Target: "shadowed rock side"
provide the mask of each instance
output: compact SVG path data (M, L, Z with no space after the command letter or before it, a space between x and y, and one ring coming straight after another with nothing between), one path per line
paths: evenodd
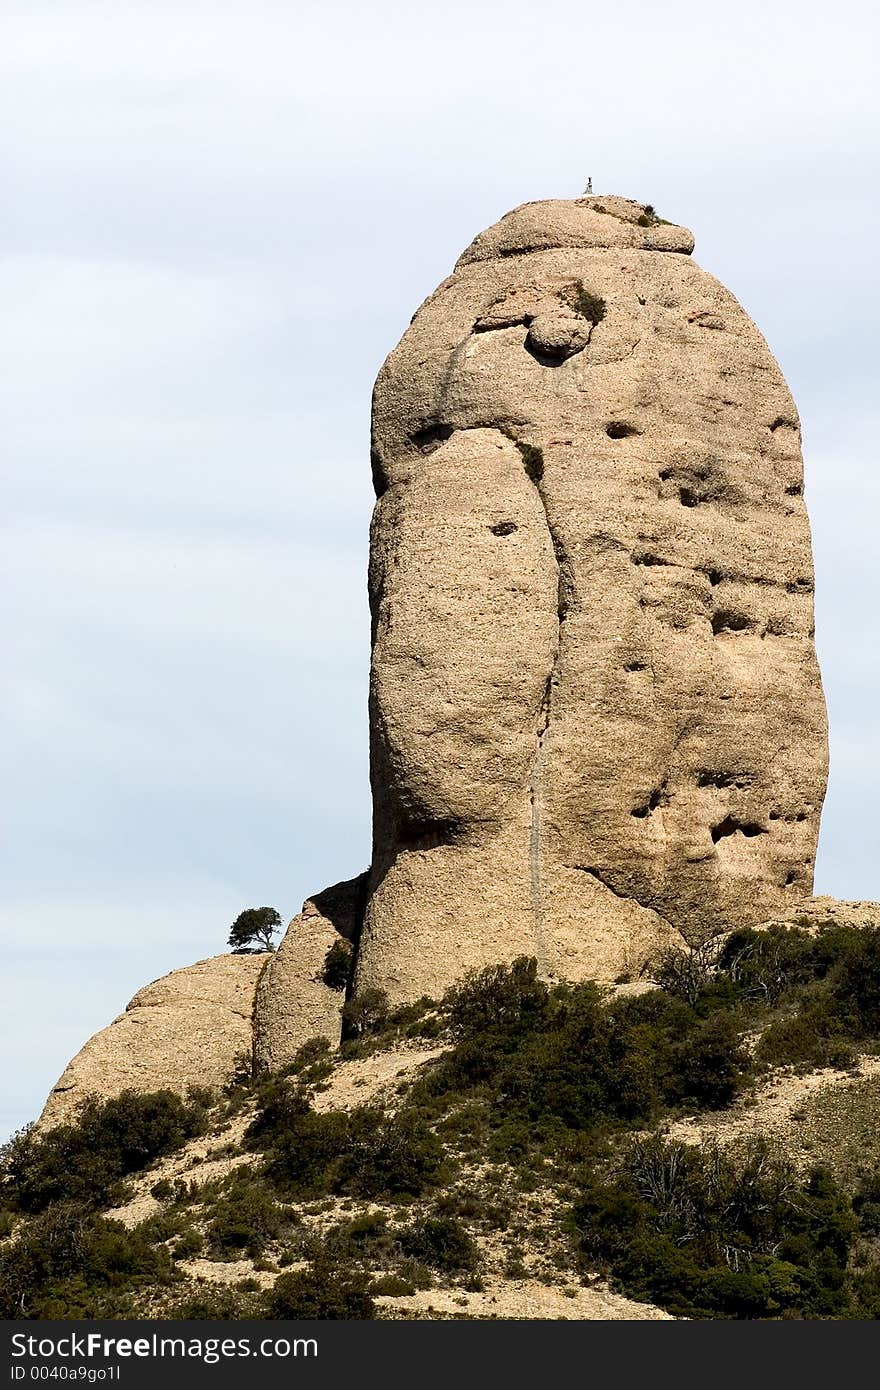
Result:
M250 1058L255 989L267 958L264 954L223 955L205 960L169 974L139 990L120 1016L89 1040L69 1064L50 1094L39 1121L48 1126L64 1120L86 1096L110 1097L126 1089L149 1091L167 1088L183 1093L192 1085L222 1088Z
M332 989L322 981L327 952L340 939L356 943L364 906L366 874L354 878L337 884L304 903L301 913L292 920L276 953L272 955L258 985L254 1012L253 1054L255 1071L277 1070L291 1061L299 1047L308 1039L325 1036L334 1048L340 1041L344 991Z
M660 940L697 942L726 928L784 915L809 894L827 770L826 714L813 640L813 572L796 407L765 341L732 295L689 259L692 237L624 199L527 204L478 237L415 319L379 375L374 394L372 462L378 497L372 529L370 587L374 631L371 694L374 861L356 979L402 998L437 992L465 970L527 951L552 975L608 979L638 967Z

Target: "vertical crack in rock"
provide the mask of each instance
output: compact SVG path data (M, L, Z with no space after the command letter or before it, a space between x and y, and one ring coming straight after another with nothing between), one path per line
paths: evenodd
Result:
M553 692L558 683L562 649L562 627L570 606L573 589L571 566L560 538L554 529L541 483L543 464L538 474L529 469L526 454L526 469L532 481L541 504L557 567L557 632L552 661L538 715L536 731L536 745L529 776L529 791L531 814L529 862L535 938L539 969L546 967L543 922L543 901L541 868L542 848L541 844L545 753L553 715Z

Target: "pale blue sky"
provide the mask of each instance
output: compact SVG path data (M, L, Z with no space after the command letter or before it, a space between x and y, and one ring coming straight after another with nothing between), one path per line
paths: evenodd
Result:
M858 3L618 4L450 1L432 11L404 3L95 3L10 0L0 24L4 189L1 277L5 504L3 547L5 613L2 1054L5 1059L0 1134L32 1118L70 1055L150 978L224 948L229 923L245 905L269 903L290 917L305 895L365 867L370 850L365 708L369 634L364 579L370 507L368 420L372 379L414 311L477 231L523 200L579 194L589 173L598 191L636 196L696 232L696 259L730 286L758 322L785 370L802 414L817 567L818 641L832 720L832 776L817 871L817 891L880 900L878 821L880 634L876 576L880 499L875 402L878 214L875 8Z

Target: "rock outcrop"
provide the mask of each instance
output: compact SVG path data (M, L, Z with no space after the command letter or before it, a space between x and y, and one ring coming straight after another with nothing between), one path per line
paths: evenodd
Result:
M660 940L695 942L732 926L784 915L809 892L827 769L826 714L813 640L813 574L797 411L779 369L759 332L731 294L690 260L691 233L624 199L526 204L480 235L418 314L379 374L374 395L372 458L378 498L372 529L370 587L374 629L371 694L374 858L356 979L402 998L439 990L463 970L526 951L552 976L610 979L637 967Z
M325 1037L336 1047L341 1034L341 1012L345 997L344 988L330 988L324 981L325 966L330 949L338 942L354 943L363 913L366 875L334 885L304 903L301 913L292 920L277 952L271 957L258 985L254 1016L254 1062L256 1071L277 1070L290 1062L300 1046L310 1038Z
M253 1005L258 979L266 964L265 954L225 955L210 958L169 974L139 990L119 1017L89 1040L69 1064L49 1095L39 1122L44 1125L56 1124L70 1115L85 1096L109 1097L129 1088L145 1091L167 1088L183 1093L194 1084L218 1089L230 1081L237 1070L250 1061Z
M827 772L826 714L813 640L813 574L797 411L767 344L732 294L691 261L692 235L628 199L593 198L527 203L478 236L418 314L380 372L374 392L372 458L377 501L372 525L369 582L373 627L370 708L374 843L371 873L308 900L256 986L266 958L225 956L173 974L137 995L124 1015L81 1050L51 1095L43 1119L56 1119L87 1089L107 1095L128 1085L220 1084L250 1044L254 993L253 1058L258 1069L282 1067L309 1036L338 1040L343 995L323 982L327 951L342 938L353 945L355 992L377 986L395 1001L437 994L467 970L528 953L549 977L608 981L634 974L661 944L695 944L735 926L806 917L875 920L874 906L811 898L814 858Z

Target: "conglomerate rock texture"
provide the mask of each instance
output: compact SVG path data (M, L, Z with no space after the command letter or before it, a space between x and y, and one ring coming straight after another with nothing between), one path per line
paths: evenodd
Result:
M172 972L139 990L119 1017L89 1040L71 1061L50 1093L39 1122L44 1125L55 1125L74 1113L85 1096L110 1097L126 1089L149 1091L167 1088L183 1093L192 1085L221 1088L250 1060L253 1006L257 982L268 960L265 954L223 954Z
M528 203L476 238L412 324L381 370L374 393L372 459L378 499L371 533L370 589L374 633L370 697L374 856L355 987L382 986L396 999L437 992L464 970L527 952L552 976L610 979L637 968L660 941L697 942L724 929L783 915L809 894L827 770L826 712L813 642L813 574L797 411L779 368L757 329L732 295L691 260L692 234L621 198Z

